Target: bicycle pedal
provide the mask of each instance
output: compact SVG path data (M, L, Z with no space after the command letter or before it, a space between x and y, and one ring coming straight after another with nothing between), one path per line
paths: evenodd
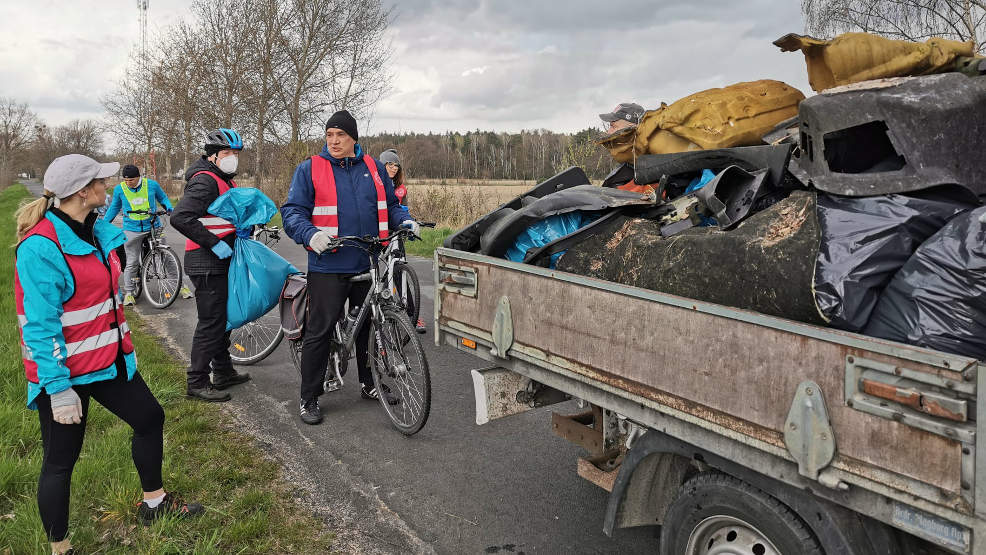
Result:
M325 380L323 387L326 393L332 392L340 390L342 386L337 379L333 379L329 380Z

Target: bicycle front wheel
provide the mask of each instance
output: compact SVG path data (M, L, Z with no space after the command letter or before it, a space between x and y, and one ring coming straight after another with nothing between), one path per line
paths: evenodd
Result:
M142 291L146 299L156 308L162 309L168 307L176 300L182 281L182 273L181 264L177 256L172 250L165 248L158 248L149 252L143 261L141 276Z
M280 343L284 335L281 327L278 307L276 305L272 310L257 319L231 331L229 353L233 362L242 365L252 365L262 360L272 353Z
M419 281L415 272L409 264L403 263L399 263L394 266L395 277L394 282L397 287L396 294L401 304L404 308L412 325L416 324L420 316L421 297Z
M395 427L405 435L413 435L423 428L430 414L431 394L430 373L423 349L416 333L403 310L388 307L384 309L384 320L382 325L375 324L371 338L370 359L372 373L382 406ZM388 390L399 401L392 406L383 392Z

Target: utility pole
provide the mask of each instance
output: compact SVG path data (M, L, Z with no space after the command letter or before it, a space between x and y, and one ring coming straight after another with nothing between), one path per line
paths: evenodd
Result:
M138 90L141 91L139 109L147 138L147 147L144 156L144 173L156 178L156 166L150 138L152 134L150 113L151 105L151 77L149 73L149 64L147 46L147 24L149 0L137 0L139 33L138 70Z

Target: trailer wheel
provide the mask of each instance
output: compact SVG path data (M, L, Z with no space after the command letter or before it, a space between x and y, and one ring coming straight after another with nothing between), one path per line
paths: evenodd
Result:
M660 540L660 554L665 555L791 555L823 555L822 551L816 539L801 519L785 505L766 493L740 480L718 472L707 472L694 477L681 486L665 517Z

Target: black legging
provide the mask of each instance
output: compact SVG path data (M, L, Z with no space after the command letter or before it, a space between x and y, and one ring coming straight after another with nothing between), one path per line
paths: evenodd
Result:
M44 452L37 496L40 516L50 542L63 541L67 535L71 478L74 466L80 455L85 431L90 397L94 399L133 428L131 447L132 457L140 478L143 491L149 492L163 488L161 472L163 451L163 437L164 411L138 373L128 382L125 372L121 372L116 378L73 387L82 402L83 415L81 424L59 424L52 419L50 396L43 392L36 398Z

